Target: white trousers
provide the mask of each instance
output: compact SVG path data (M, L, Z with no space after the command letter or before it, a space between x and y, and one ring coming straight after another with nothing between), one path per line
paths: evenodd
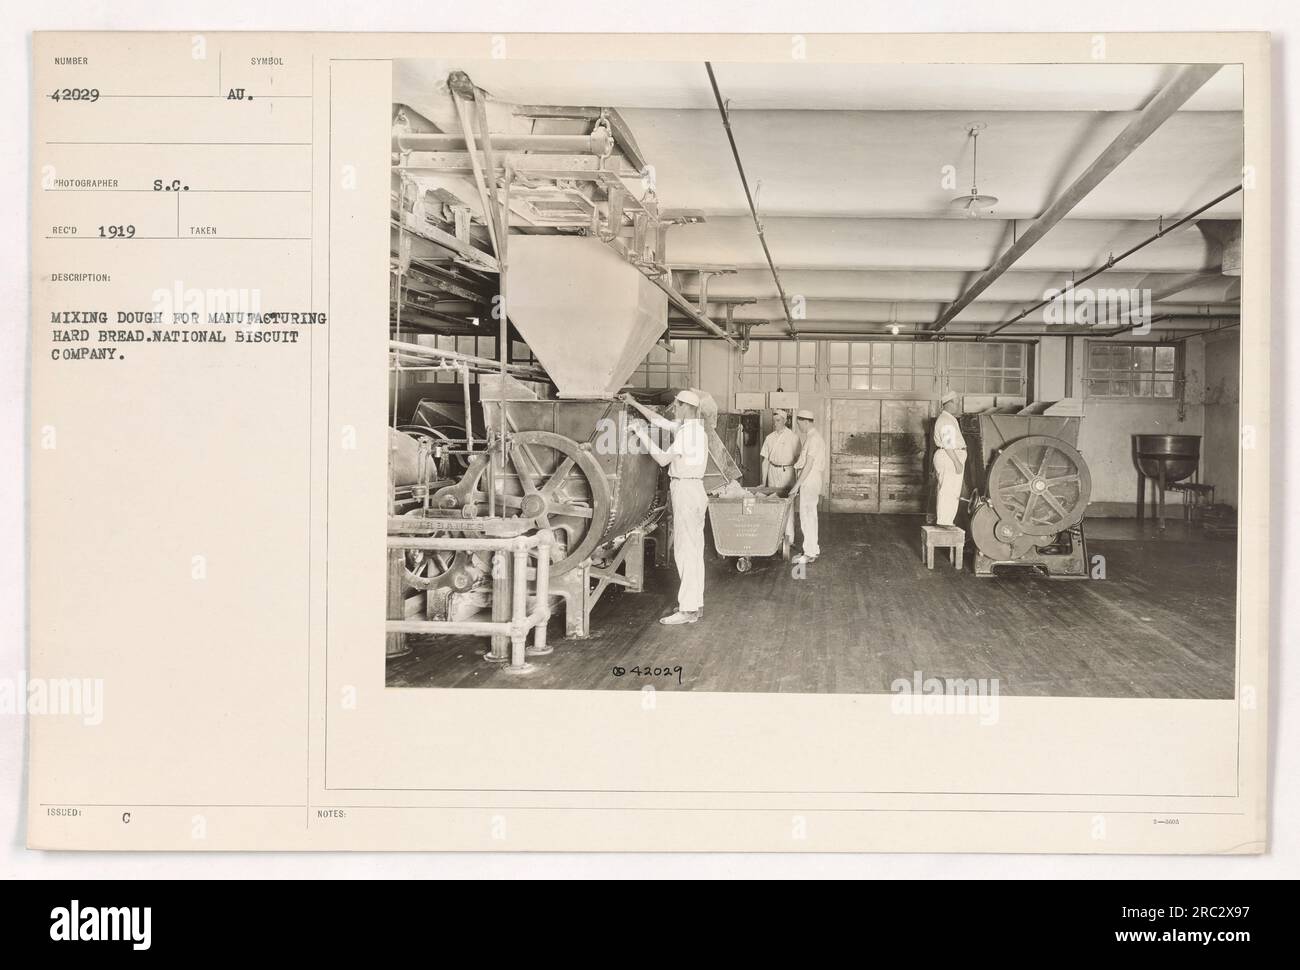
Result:
M767 471L767 480L764 485L785 491L792 487L796 479L797 473L793 466L783 467L769 465Z
M949 526L953 525L959 503L963 481L965 460L961 451L955 453L962 459L954 464L947 451L937 450L933 457L933 463L938 479L938 490L936 498L936 525Z
M797 477L797 473L793 466L780 468L769 464L765 486L779 489L781 494L785 494L793 485ZM793 541L794 535L795 517L793 514L786 517L786 535Z
M799 525L803 533L802 553L810 557L817 557L820 553L818 527L818 505L821 489L821 480L814 482L811 475L801 488L797 496Z
M704 532L707 509L707 498L702 481L695 479L671 479L670 489L673 517L673 542L675 563L680 576L679 611L694 612L703 607L705 570L704 565Z

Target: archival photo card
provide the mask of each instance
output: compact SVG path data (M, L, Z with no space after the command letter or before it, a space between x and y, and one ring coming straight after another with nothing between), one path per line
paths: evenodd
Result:
M38 34L34 41L30 668L10 698L32 716L29 842L34 848L889 851L1257 853L1267 849L1270 253L1269 37L1265 34L839 35L481 35L474 34ZM112 517L74 514L89 485Z

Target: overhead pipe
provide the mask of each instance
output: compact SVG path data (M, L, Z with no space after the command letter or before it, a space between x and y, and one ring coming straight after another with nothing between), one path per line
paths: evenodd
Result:
M769 248L762 223L758 215L755 203L749 186L729 119L729 114L721 95L711 63L706 61L705 66L741 181L748 203L757 234L780 297L788 331L791 336L795 335L795 326L790 313L789 302Z
M1082 326L1054 326L1047 329L1028 331L1021 330L999 339L998 343L1036 343L1038 338L1086 336L1108 338L1123 334L1142 326L1170 320L1238 320L1240 316L1232 314L1208 314L1168 313L1153 316L1150 321L1140 321L1123 327L1107 329ZM978 342L987 339L984 333L951 333L940 336L930 331L916 331L900 333L836 330L801 329L798 336L817 339L910 342L945 342L959 340L965 342ZM776 333L768 334L751 331L750 340L790 340L788 335ZM670 331L671 337L699 339L699 335L689 331ZM771 321L755 321L754 326L761 325Z
M797 334L798 338L828 340L888 342L921 342L936 343L940 342L931 334L924 332L894 335L887 333L880 334L874 333L801 329ZM755 333L751 331L747 339L751 341L786 341L792 339L788 334L767 334ZM944 342L972 342L978 339L978 334L956 334L943 337ZM670 336L679 339L701 339L697 333L683 331L670 331ZM1023 337L1017 335L1000 342L1012 343L1033 344L1037 341L1029 338L1030 334Z
M646 274L648 280L665 293L673 304L685 315L701 327L720 339L734 345L734 339L706 316L699 312L693 304L684 296L670 285L666 284L657 276Z
M1043 211L1003 254L997 258L936 320L932 329L940 332L981 293L1002 275L1058 223L1104 179L1139 147L1221 68L1220 64L1194 64L1186 66L1152 99L1111 143L1057 199Z
M1121 327L1113 328L1109 330L1092 330L1084 333L1103 338L1108 338L1124 334L1143 326L1150 326L1163 321L1173 319L1198 320L1240 320L1239 314L1179 314L1169 313L1156 315L1147 321L1141 321ZM1183 336L1176 339L1185 339Z
M497 150L506 152L523 151L558 152L568 154L590 154L604 157L610 154L615 146L613 138L606 126L599 126L589 134L580 135L524 134L492 134L492 143ZM415 151L426 152L439 152L472 150L470 141L462 134L430 133L395 133L392 137L392 152L399 153Z
M1240 317L1219 327L1208 328L1190 333L1168 338L1172 342L1182 341L1197 336L1218 333L1240 326Z
M409 356L429 358L440 358L468 364L483 370L499 370L500 361L453 351L404 342L389 340L390 351ZM531 380L538 379L534 376L541 372L526 365L508 364L507 369L511 374L524 375Z
M1118 263L1184 225L1204 212L1242 190L1243 186L1239 184L1166 227L1162 227L1158 231L1119 255L1110 257L1106 262L1071 283L1069 289L1074 288L1113 268ZM1069 291L1064 289L1055 296L1047 298L1000 325L987 334L991 337L1058 299Z

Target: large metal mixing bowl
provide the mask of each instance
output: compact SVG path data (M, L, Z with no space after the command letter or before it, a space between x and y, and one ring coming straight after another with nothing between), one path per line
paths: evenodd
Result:
M1201 435L1146 434L1136 434L1132 436L1134 464L1138 471L1152 480L1159 480L1161 463L1164 465L1164 480L1166 484L1178 482L1192 475L1198 469L1200 453Z

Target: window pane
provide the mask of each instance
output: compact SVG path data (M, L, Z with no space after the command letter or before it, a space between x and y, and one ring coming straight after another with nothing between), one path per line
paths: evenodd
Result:
M891 347L889 343L883 342L871 344L872 350L872 363L873 367L888 367L890 362L890 357Z
M1154 396L1158 398L1172 398L1174 395L1174 381L1171 379L1157 379L1154 383Z
M1105 345L1094 344L1090 344L1089 353L1089 367L1093 370L1107 369L1110 365L1110 347Z
M866 372L855 372L852 379L852 387L856 390L870 390L871 388L869 377Z
M913 389L911 376L900 372L896 372L893 381L893 389L898 390L911 390Z
M848 375L845 373L831 373L829 377L830 387L837 390L847 390L849 385Z
M671 341L672 347L672 353L675 355L679 354L684 355L688 353L688 341L684 339L675 339Z
M946 346L947 364L950 369L960 369L964 367L966 358L965 355L966 345L958 343L948 343Z
M870 344L861 342L856 342L851 345L851 357L853 365L865 365L870 361L871 348Z
M1133 349L1135 370L1145 372L1150 372L1153 367L1153 348L1149 347L1136 347Z
M1155 369L1159 371L1173 371L1175 368L1175 358L1176 348L1169 346L1160 346L1155 348Z
M830 352L830 364L833 366L847 365L849 361L849 344L845 342L832 342L829 344Z
M1024 346L1017 344L1005 345L1005 366L1009 368L1019 368L1022 364Z
M890 379L888 369L879 371L873 371L871 382L871 390L890 390Z
M1132 348L1128 346L1116 346L1111 348L1111 369L1131 369L1133 362Z
M761 349L761 359L764 365L776 365L779 361L779 352L780 348L777 342L768 341L760 343Z
M908 343L899 343L894 345L893 350L893 363L896 365L911 365L913 354L913 345Z
M816 361L816 343L809 341L798 342L800 364L809 367L815 367Z
M814 380L811 372L805 371L800 377L798 383L798 390L802 393L812 393L815 391Z
M996 344L990 344L985 346L986 361L986 365L991 368L1001 368L1003 360L1004 350L1004 345Z
M934 345L929 343L924 344L913 345L915 367L924 367L933 367L934 363Z
M1133 396L1137 397L1148 398L1153 396L1153 383L1149 380L1138 380L1132 387Z

